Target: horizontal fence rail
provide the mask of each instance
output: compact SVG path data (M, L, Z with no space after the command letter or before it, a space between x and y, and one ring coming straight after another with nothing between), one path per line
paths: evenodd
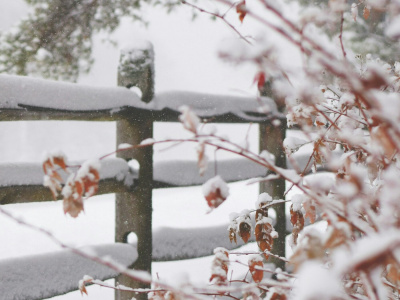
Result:
M4 204L47 201L52 200L52 195L49 189L43 186L43 177L44 175L42 165L38 163L2 163L0 166L0 204ZM129 187L133 185L138 176L137 170L132 169L125 160L119 158L107 159L101 161L99 190L97 194L103 194L121 192L126 191ZM65 180L67 175L60 172ZM72 165L80 165L73 162Z
M269 107L270 114L259 113L260 103L254 98L239 97L177 91L168 92L157 94L150 103L143 103L135 92L122 87L93 87L20 76L0 75L0 120L4 121L27 120L74 120L97 121L111 121L129 117L137 120L148 119L159 121L176 122L180 114L179 107L186 105L192 108L199 117L204 118L216 123L233 123L264 122L274 118L281 118L284 116L277 112L275 103L268 97L259 98L263 106Z
M201 185L215 175L213 166L217 163L218 173L226 182L234 182L257 178L261 180L265 175L267 169L255 163L245 159L233 159L217 161L209 161L207 169L203 176L200 176L197 165L197 161L192 160L182 161L163 161L154 163L153 184L153 188L160 188L183 187ZM52 195L49 189L43 186L43 178L44 174L41 164L37 163L0 163L0 204L24 203L33 202L52 201ZM100 178L98 195L104 194L124 192L135 186L134 182L138 179L138 174L136 169L131 168L127 162L120 158L109 158L101 161ZM309 154L295 155L291 158L296 162L296 166L302 170L308 165L307 171L309 171L313 162L309 163ZM292 166L289 161L288 168L291 170ZM341 152L337 152L337 156L341 155ZM72 165L79 165L79 163L72 163ZM317 170L324 171L322 167ZM174 173L174 177L169 175Z

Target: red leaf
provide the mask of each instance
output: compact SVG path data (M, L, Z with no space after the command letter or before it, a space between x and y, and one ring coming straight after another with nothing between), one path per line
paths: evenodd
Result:
M264 72L263 71L259 71L256 75L254 79L254 83L257 83L257 87L259 91L260 90L263 88L266 81L266 77Z

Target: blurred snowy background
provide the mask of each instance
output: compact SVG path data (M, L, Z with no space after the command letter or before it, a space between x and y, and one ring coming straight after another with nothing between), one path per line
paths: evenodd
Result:
M100 34L96 37L94 51L95 63L90 74L81 77L78 83L99 86L115 86L119 56L119 47L144 38L152 42L155 50L156 92L171 90L185 90L211 93L256 96L256 88L252 82L256 69L249 65L240 66L223 63L218 58L218 49L225 40L236 38L235 34L224 24L201 14L194 22L189 7L181 7L169 14L160 8L148 7L142 10L149 23L148 27L124 19L116 32L110 36ZM48 122L35 121L31 122L0 122L0 162L18 162L41 161L44 152L61 149L71 161L100 156L115 150L115 123L54 121ZM85 213L74 219L64 216L60 202L7 205L7 209L33 223L49 229L64 242L78 246L114 242L114 195L105 195L89 199L86 204ZM207 207L199 187L154 190L154 230L164 226L177 227L205 227L227 223L229 213L233 211L239 212L245 208L253 208L258 194L258 186L240 183L230 184L232 196L218 210L206 215ZM45 237L20 226L0 215L0 259L54 251L59 248ZM163 278L173 277L175 273L187 272L191 280L206 282L209 278L211 257L176 262L153 263L153 272ZM0 0L0 30L7 30L29 11L23 0ZM155 160L195 159L194 145L184 145L167 151L155 150ZM188 136L179 124L164 123L155 125L155 139ZM232 140L240 141L245 138L249 125L218 125L218 132L229 136ZM114 291L92 286L86 299L113 299ZM272 34L268 34L268 39L280 45L288 63L296 60L292 50ZM257 125L252 125L250 132L251 149L258 151ZM238 27L243 32L261 32L257 25L250 21ZM81 299L79 291L52 299ZM218 154L219 159L225 159L224 154ZM116 47L107 38L118 43Z

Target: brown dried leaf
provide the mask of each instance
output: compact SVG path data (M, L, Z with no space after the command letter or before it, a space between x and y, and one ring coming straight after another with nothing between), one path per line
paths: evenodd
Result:
M60 167L65 171L67 171L67 166L65 161L65 157L63 156L54 156L53 159L54 164L59 166Z
M224 248L220 247L213 250L215 255L212 263L212 267L210 281L212 284L221 285L226 285L227 283L227 276L229 265L229 251Z
M219 176L215 176L207 181L207 182L203 184L203 193L207 202L208 206L213 209L216 208L224 202L229 195L229 189L225 181Z
M370 7L366 6L364 6L363 13L364 20L365 19L367 20L369 18L370 14Z
M50 156L44 161L42 165L43 171L45 175L44 180L44 186L48 187L53 195L54 200L56 200L59 192L61 191L61 185L63 181L57 169L63 169L68 174L67 166L65 162L65 157L61 154L57 155Z
M216 208L221 204L222 204L224 200L226 200L227 199L223 197L219 188L218 187L215 191L211 192L207 195L205 197L207 201L208 206L211 208Z
M198 160L197 165L199 169L199 173L202 177L207 169L208 163L207 155L206 157L205 150L205 144L203 143L199 143L197 150Z
M275 293L271 296L272 297L268 299L272 300L286 300L288 299L286 294L283 294Z
M239 19L243 24L243 21L246 15L247 11L246 7L246 3L245 0L244 0L239 3L238 4L236 7L236 11L239 15Z
M89 167L89 171L87 175L81 178L82 183L84 188L85 196L89 197L94 195L97 193L98 189L98 183L100 179L99 171L91 167Z
M229 237L231 244L233 241L237 244L236 230L233 228L229 228Z
M63 196L63 203L64 213L67 214L67 213L71 215L71 217L76 218L80 213L80 212L84 210L83 203L82 195L83 191L82 184L80 181L76 181L72 179L67 182L67 183L62 192Z
M393 259L388 261L391 262L387 265L386 270L387 268L387 273L386 277L388 281L397 286L399 285L400 281L400 271L398 263L394 260Z
M94 279L89 276L85 276L81 281L80 279L78 286L82 296L84 294L88 295L88 292L87 292L85 284L90 283L93 281L93 280Z
M271 235L272 231L274 230L270 222L265 221L261 220L262 221L257 222L255 228L255 235L258 247L262 252L266 251L270 252L272 249L273 243L273 239ZM264 256L266 260L267 260L269 256L268 254L264 253Z
M254 281L254 282L259 283L263 278L264 273L263 270L260 270L255 267L259 267L263 268L263 262L261 257L259 256L252 256L254 257L250 257L248 263L250 272Z
M241 222L239 225L239 235L246 244L251 235L251 225L246 222Z
M304 222L305 222L303 214L300 210L296 211L293 210L293 203L290 208L291 222L293 226L292 235L294 244L296 245L297 243L298 235L304 227Z

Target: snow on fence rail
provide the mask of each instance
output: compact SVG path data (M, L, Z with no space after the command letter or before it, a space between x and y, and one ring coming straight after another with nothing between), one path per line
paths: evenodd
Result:
M41 163L0 163L0 204L5 204L50 201L52 200L52 195L49 189L43 186L43 169ZM197 161L191 160L185 161L163 161L154 163L153 183L152 184L153 188L159 188L178 187L200 185L214 176L214 161L208 162L209 166L202 177L197 170ZM120 193L128 191L134 184L134 180L138 180L138 170L131 168L127 162L120 158L109 158L101 161L99 189L97 195L112 193ZM238 159L223 160L218 162L218 173L227 182L234 182L265 176L265 168L255 163L245 159L240 158ZM299 168L304 168L308 160L308 155L293 156ZM72 165L79 165L79 163L72 163ZM171 173L176 175L170 177Z
M261 100L264 106L268 106L271 112L269 116L258 111L260 105L252 98L216 95L190 92L176 91L161 93L155 96L150 103L144 103L134 91L121 87L94 87L21 76L0 75L0 117L1 121L26 120L95 120L102 121L117 120L127 117L138 119L150 118L154 121L176 121L180 113L178 108L182 105L189 105L196 114L203 118L212 118L212 122L236 123L251 122L264 122L272 117L276 118L283 117L276 110L276 104L270 99L264 96Z
M265 97L258 99L185 92L171 92L154 95L154 67L152 46L141 48L132 51L122 50L118 75L118 88L97 88L24 77L0 75L0 121L39 120L56 120L117 121L117 145L124 143L137 144L146 139L153 137L153 123L157 121L165 122L178 121L180 105L189 105L195 113L208 122L240 123L251 122L260 123L260 148L267 150L275 156L277 165L282 168L286 167L286 155L280 146L285 136L286 124L281 110L271 98ZM120 243L127 243L128 234L135 232L138 238L137 248L139 257L130 257L130 261L135 261L133 267L140 270L151 271L151 260L170 260L210 254L213 249L208 249L210 243L201 243L205 240L215 240L215 246L221 246L222 234L226 234L226 228L219 227L214 230L202 229L187 232L182 230L176 235L177 230L165 229L152 233L152 189L160 187L198 185L212 175L207 173L205 178L199 178L194 162L167 163L153 164L153 151L151 146L117 153L119 159L105 161L103 171L113 169L102 175L100 193L116 192L116 209L115 242ZM38 165L0 165L0 204L20 202L26 200L28 195L35 201L42 201L51 195L40 186L42 178ZM267 170L244 160L218 162L218 170L227 181L243 180L248 178L266 175ZM285 252L286 217L284 203L275 207L278 222L274 227L283 241L274 244L274 252L283 257ZM260 191L267 191L275 198L283 198L285 187L285 180L277 179L272 182L260 184ZM124 276L116 278L120 284L133 287L144 287ZM5 177L22 168L26 169L26 177L17 179L12 176ZM131 170L127 162L136 159L141 167L138 172ZM181 244L196 239L196 251ZM134 185L128 186L120 182L126 178L137 179ZM130 299L130 295L116 292L116 299L121 300ZM141 99L134 91L127 89L133 86L140 87L142 94ZM273 126L270 120L280 119L283 124L279 127ZM13 269L7 262L0 262L0 270L5 267ZM58 267L56 263L42 272L50 272ZM260 105L270 112L267 114L259 112ZM61 288L53 293L65 294L66 288ZM174 168L178 176L171 178L170 173ZM90 274L98 278L103 278L94 270ZM19 266L24 264L23 258L19 264L17 260L12 262ZM9 299L25 299L15 295ZM301 157L299 165L306 165ZM145 299L145 295L139 295L137 299ZM282 263L278 259L277 266ZM216 233L210 237L210 232ZM178 238L165 239L174 236ZM58 255L71 255L66 253Z
M73 253L70 251L58 251L56 252L4 260L0 260L0 291L1 299L14 300L39 300L56 296L78 289L78 283L86 274L95 274L97 279L104 280L116 277L118 274L116 271ZM128 244L117 243L107 245L93 246L87 249L90 253L116 262L124 266L129 266L134 262L137 257L137 252L135 248Z

